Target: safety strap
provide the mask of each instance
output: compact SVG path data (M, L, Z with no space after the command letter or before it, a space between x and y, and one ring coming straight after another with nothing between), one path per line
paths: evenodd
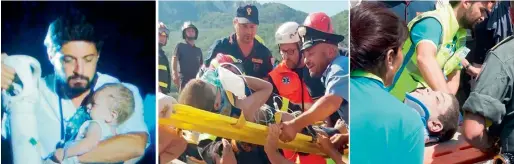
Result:
M289 99L288 99L284 97L282 97L282 105L280 111L284 112L288 112L287 111L288 108L287 108L289 105ZM276 113L275 114L275 122L277 123L281 123L282 115L282 113L278 112Z

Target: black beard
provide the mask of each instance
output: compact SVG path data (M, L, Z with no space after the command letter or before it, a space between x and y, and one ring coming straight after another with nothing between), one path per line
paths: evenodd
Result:
M76 75L71 76L67 79L66 92L70 97L75 97L85 92L90 89L91 85L90 86L91 82L89 78L82 75L74 74ZM72 79L82 79L87 81L86 85L84 86L72 86L71 87L70 82Z

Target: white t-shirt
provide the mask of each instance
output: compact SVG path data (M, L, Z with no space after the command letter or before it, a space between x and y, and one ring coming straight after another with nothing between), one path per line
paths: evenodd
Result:
M41 147L41 154L42 158L45 158L55 151L57 143L61 140L61 121L58 97L56 91L55 75L53 74L39 79L39 89L38 87L40 98L37 106L41 109L37 109L35 114L37 118L37 126L39 138L39 143ZM116 130L118 134L124 134L132 132L144 132L148 134L148 130L143 118L143 107L142 98L137 87L131 84L123 83L125 86L133 92L135 103L135 111L126 122L119 126L118 126ZM61 97L63 114L65 124L73 115L77 109L70 99L65 99ZM93 90L96 90L104 84L111 83L120 83L119 80L111 76L105 74L97 73L98 78ZM10 136L9 122L8 115L2 119L2 136L6 138ZM148 137L147 146L148 147L150 141L150 137Z

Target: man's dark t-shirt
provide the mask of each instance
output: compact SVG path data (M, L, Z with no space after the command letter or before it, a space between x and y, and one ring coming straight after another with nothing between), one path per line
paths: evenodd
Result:
M178 43L175 49L175 54L180 66L180 70L179 72L181 80L181 87L182 87L190 80L195 78L199 70L201 65L203 62L203 58L201 49L195 46L189 45L191 44L182 43Z
M218 40L211 46L209 50L207 59L205 62L206 66L210 65L211 60L216 57L217 54L220 53L231 55L237 59L242 60L243 69L242 71L247 75L255 77L262 78L267 77L268 74L273 68L271 61L271 53L268 48L267 48L258 41L254 39L254 45L249 56L245 57L239 47L237 42L236 35L232 33L232 35Z

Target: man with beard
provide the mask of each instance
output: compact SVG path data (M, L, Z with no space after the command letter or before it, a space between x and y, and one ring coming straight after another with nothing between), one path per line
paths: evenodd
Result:
M455 95L459 87L461 68L467 69L471 65L460 65L461 59L468 53L459 53L465 50L466 29L472 29L474 25L483 21L485 8L489 2L461 0L463 1L452 1L448 4L443 5L436 10L422 13L409 22L408 26L410 33L410 37L403 46L404 61L393 81L391 93L396 97L403 101L406 93L410 92L417 88L427 87L437 91L448 93Z
M195 78L203 62L203 58L201 49L195 46L195 41L198 37L198 29L190 22L184 22L182 29L182 37L185 41L185 43L178 43L175 48L174 55L172 59L172 75L173 81L179 90L183 90L182 89L188 81ZM177 71L177 61L180 68Z
M488 51L481 73L477 76L477 84L473 89L469 97L464 104L463 109L465 112L462 128L464 138L473 146L486 152L498 153L498 147L500 150L499 160L503 161L494 163L505 163L509 164L514 163L514 150L512 149L514 137L513 124L514 105L512 96L514 85L514 59L512 54L514 50L514 36L509 36ZM514 25L514 2L511 0L510 17L510 23Z
M40 153L43 159L48 160L55 150L64 147L64 143L74 139L82 123L90 119L86 106L89 95L104 84L111 83L121 83L117 78L97 72L96 68L103 43L95 33L94 26L86 21L85 16L78 13L73 13L59 18L50 24L44 43L47 48L48 59L54 67L54 73L45 77L37 79L38 83L37 91L40 96L37 100L38 109L34 111L37 118L37 132L39 136ZM133 114L127 121L116 128L117 135L100 143L89 152L78 156L76 160L82 163L110 163L126 161L142 156L149 141L148 131L143 119L143 108L142 99L137 88L129 84L124 85L133 92L135 103L135 110ZM12 90L14 83L18 84L15 70L2 63L2 90ZM10 104L2 101L2 108L7 110L2 125L4 137L11 138L9 118L10 108Z
M253 5L247 5L238 8L236 16L233 21L235 32L236 33L216 41L210 48L208 55L209 56L205 62L205 66L209 66L212 59L216 57L218 53L227 54L236 58L242 60L243 70L242 71L247 75L264 79L267 79L267 75L273 68L271 61L271 52L261 43L255 39L255 37L259 23L258 16L258 9Z
M344 37L334 33L330 18L324 13L320 12L316 12L308 15L304 22L304 25L297 30L300 35L303 43L299 52L306 57L304 59L305 64L309 71L311 77L321 77L326 90L324 95L319 99L307 110L299 116L292 120L283 122L282 125L282 133L279 138L285 142L291 142L296 136L303 128L322 120L329 118L332 125L335 124L337 119L341 119L348 124L348 102L349 98L348 85L349 80L348 57L341 54L338 48L338 43L343 41Z

